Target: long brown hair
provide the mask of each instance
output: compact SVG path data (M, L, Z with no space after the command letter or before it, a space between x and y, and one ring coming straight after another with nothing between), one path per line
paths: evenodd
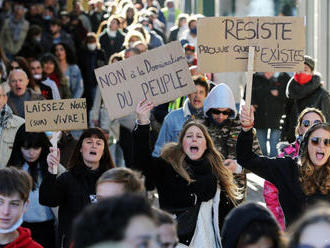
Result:
M308 107L301 111L298 117L297 125L295 130L295 134L296 136L299 135L299 129L302 123L303 119L305 115L310 113L314 113L320 116L321 122L326 122L326 119L321 110L312 107Z
M299 180L302 184L303 191L307 195L311 195L318 191L322 194L326 195L330 193L330 158L320 169L316 169L310 158L308 151L308 144L312 133L319 129L324 129L330 133L330 125L326 123L321 123L313 125L305 134L304 138L300 147L300 163L301 165L299 169Z
M213 172L216 176L218 180L221 187L224 188L230 198L234 203L242 197L237 186L234 182L232 173L229 169L224 166L223 161L223 157L220 153L216 148L214 144L212 139L209 134L206 127L198 121L194 120L187 123L183 128L180 134L179 138L178 143L169 143L164 146L161 153L161 157L166 161L171 164L174 170L180 175L189 183L193 182L193 180L190 176L186 168L184 160L187 155L186 154L183 149L183 139L187 130L191 127L194 126L198 127L202 132L206 140L207 149L204 154L211 166Z

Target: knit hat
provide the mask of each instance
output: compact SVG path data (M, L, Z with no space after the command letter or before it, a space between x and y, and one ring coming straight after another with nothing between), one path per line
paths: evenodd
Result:
M311 57L307 55L305 55L304 58L304 64L308 65L311 69L313 71L314 71L315 63L314 59Z
M236 247L238 241L241 234L250 223L257 221L264 221L272 225L277 225L280 230L280 228L273 215L268 209L263 206L253 202L248 202L250 203L243 204L238 207L233 209L226 217L221 233L222 241L223 248L229 248Z

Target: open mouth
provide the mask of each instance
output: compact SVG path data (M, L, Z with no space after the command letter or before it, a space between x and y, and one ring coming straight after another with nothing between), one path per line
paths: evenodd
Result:
M93 151L89 152L90 155L95 155L93 156L97 155L97 153Z
M322 160L324 157L324 153L322 152L316 152L316 157L318 160Z
M200 149L196 146L191 146L190 148L190 152L194 154L198 152L199 150Z

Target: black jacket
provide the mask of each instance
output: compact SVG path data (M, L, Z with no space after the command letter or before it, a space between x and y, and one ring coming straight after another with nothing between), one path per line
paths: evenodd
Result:
M91 202L91 199L96 195L95 188L96 182L102 172L98 170L92 171L84 166L76 166L69 171L62 174L58 177L47 172L46 176L42 182L40 187L39 200L40 204L51 207L55 207L59 206L59 223L58 228L61 247L69 247L71 239L71 228L73 219L80 213L83 208Z
M262 74L255 74L253 78L252 96L251 103L253 105L257 105L255 113L255 128L260 129L265 129L269 128L274 129L280 129L280 120L284 112L285 105L287 100L285 95L285 91L289 76L287 76L287 80L282 80L282 77L277 78L273 77L268 79ZM278 96L271 95L271 90L278 90Z
M188 158L185 159L188 169L187 169L192 178L197 181L190 184L175 171L171 165L161 158L152 157L148 142L150 125L138 125L136 129L133 131L134 143L134 156L136 168L142 171L145 176L155 185L158 191L160 208L177 215L179 222L179 226L181 225L180 220L180 215L184 213L186 210L195 206L204 201L208 201L214 197L217 189L217 181L216 177L212 172L209 162L205 158L197 161L193 161ZM220 195L219 218L219 224L221 228L225 216L233 207L233 205L226 195L226 192L222 191ZM184 236L179 236L180 241L188 246L193 235L194 227L192 232ZM197 220L198 211L190 217Z
M123 43L125 38L124 34L120 31L118 30L116 34L116 37L110 37L108 34L107 30L105 29L100 35L99 41L102 49L105 51L106 59L107 62L111 56L112 55L117 52L120 52L122 48Z
M293 76L288 83L286 92L287 96L291 101L289 107L286 111L286 117L284 125L283 132L286 132L281 136L287 137L287 141L292 142L295 140L294 131L297 124L297 118L301 111L308 107L313 107L321 110L329 123L330 119L330 96L328 92L322 87L320 77L314 74L311 80L305 84L299 84Z
M320 199L330 201L330 194L326 195L322 195L319 193L309 196L305 195L301 187L299 180L298 163L290 157L278 158L271 158L259 156L252 152L252 147L253 137L252 130L246 132L242 131L239 135L236 147L238 163L243 167L251 171L257 175L272 183L277 187L279 194L279 201L283 210L287 225L289 225L302 213L305 208Z

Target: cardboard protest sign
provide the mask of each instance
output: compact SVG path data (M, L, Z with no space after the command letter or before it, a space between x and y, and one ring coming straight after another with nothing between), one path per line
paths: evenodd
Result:
M254 71L262 72L275 71L302 71L305 51L305 37L304 20L300 17L246 17L242 18L234 17L212 17L198 19L197 32L198 47L197 51L198 57L198 66L201 71L206 72L224 72L247 71L249 46L255 46L255 58Z
M26 130L29 132L56 131L69 130L74 130L87 129L87 118L86 103L86 99L81 99L50 100L32 101L24 101L25 116L25 120Z
M167 102L196 91L196 89L191 77L182 47L178 41L166 45L139 55L134 56L126 60L122 61L96 69L95 72L100 91L109 113L111 120L116 119L127 115L135 111L136 106L138 102L146 98L152 101L155 105Z

